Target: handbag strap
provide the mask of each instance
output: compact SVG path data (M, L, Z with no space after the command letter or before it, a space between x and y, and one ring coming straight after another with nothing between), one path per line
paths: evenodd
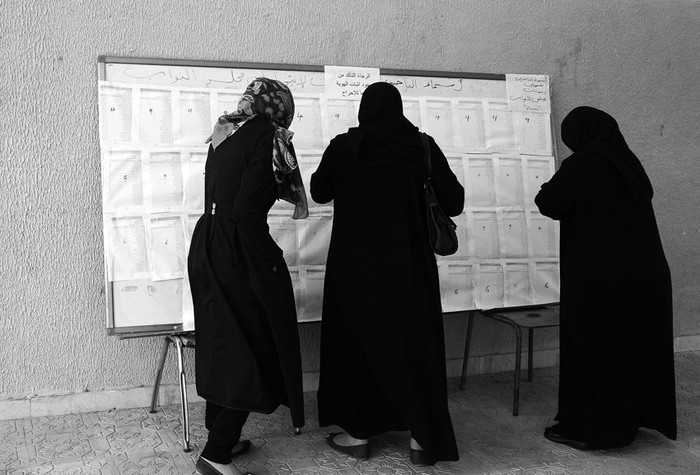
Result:
M427 173L427 180L430 180L431 176L431 153L430 146L429 137L426 133L420 132L420 137L423 147Z

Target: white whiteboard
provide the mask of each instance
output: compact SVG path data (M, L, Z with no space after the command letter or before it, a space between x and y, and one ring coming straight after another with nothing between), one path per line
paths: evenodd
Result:
M330 139L356 125L359 101L326 93L324 67L118 58L100 58L98 82L106 274L108 293L108 326L114 334L193 328L186 274L186 257L192 230L203 209L203 172L208 146L203 143L217 117L234 108L243 89L258 75L285 81L295 97L296 113L291 128L306 188ZM555 163L550 113L509 110L505 77L500 75L381 70L377 79L395 84L403 96L405 116L437 141L465 190L465 211L456 218L461 247L456 255L438 258L444 312L550 303L559 300L559 231L555 222L538 214L533 199L541 184L553 176ZM271 210L268 221L273 237L284 252L294 286L299 321L318 321L321 315L323 281L334 207L314 203L309 196L310 216L305 220L291 220L292 206L280 200Z

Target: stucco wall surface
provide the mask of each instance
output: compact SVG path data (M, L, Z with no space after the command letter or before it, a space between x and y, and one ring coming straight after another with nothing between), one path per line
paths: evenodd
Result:
M626 137L646 167L656 191L654 203L674 282L675 335L700 335L700 113L700 1L590 0L389 1L385 0L325 1L172 0L74 1L0 1L0 39L2 58L0 73L0 267L0 399L151 385L160 344L152 338L121 341L106 334L103 265L96 67L98 55L306 64L360 65L391 68L500 73L512 72L548 74L552 79L554 122L558 125L569 110L581 103L603 108L617 118ZM499 328L481 322L474 354L511 351ZM301 328L305 370L318 369L318 324ZM465 322L447 317L448 357L459 358ZM549 333L539 347L557 347L556 333ZM174 382L174 361L170 361L164 382ZM558 142L560 159L569 152Z

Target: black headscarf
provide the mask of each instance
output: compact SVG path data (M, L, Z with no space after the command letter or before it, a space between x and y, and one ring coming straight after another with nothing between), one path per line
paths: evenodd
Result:
M588 106L581 106L572 110L562 122L561 129L562 141L575 153L591 153L602 156L618 170L627 191L635 201L642 200L650 200L654 194L650 181L639 160L629 148L614 118L605 112Z
M378 82L370 85L363 92L358 115L359 129L363 135L363 143L360 155L362 159L371 164L383 164L396 159L410 159L415 160L418 155L422 156L422 148L417 129L403 114L403 106L400 93L396 87L388 83Z

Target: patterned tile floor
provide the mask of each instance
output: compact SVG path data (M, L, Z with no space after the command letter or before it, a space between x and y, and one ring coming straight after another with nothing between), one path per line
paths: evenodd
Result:
M471 376L464 392L457 388L457 381L451 381L450 406L460 450L460 461L427 467L412 466L408 458L408 433L389 433L371 440L372 459L359 462L327 447L323 440L326 430L318 429L314 393L307 394L307 426L301 435L294 437L287 411L282 409L271 415L252 414L244 430L244 437L252 440L254 446L249 453L237 460L238 466L255 474L332 475L370 474L374 475L447 474L536 475L589 474L700 474L700 352L676 354L677 372L679 439L671 442L654 431L640 430L637 440L629 447L614 451L582 452L549 442L541 434L555 412L557 368L535 370L534 382L522 382L519 417L511 416L512 373ZM0 474L101 474L110 475L195 473L194 465L206 438L203 422L204 404L197 403L190 406L192 452L184 453L180 441L180 414L178 405L163 406L153 415L145 408L4 421L0 421Z

